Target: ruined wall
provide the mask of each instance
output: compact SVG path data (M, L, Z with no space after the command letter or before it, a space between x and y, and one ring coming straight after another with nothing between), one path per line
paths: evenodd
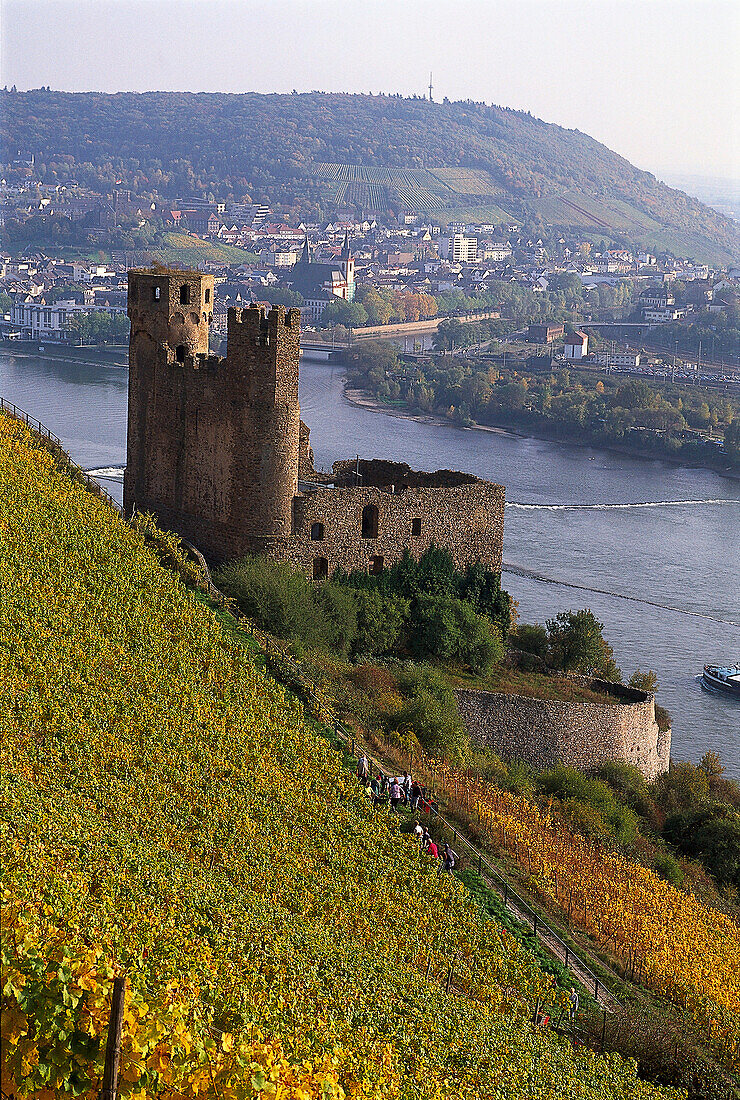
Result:
M496 572L501 570L504 515L504 487L470 478L471 483L452 488L413 487L397 488L392 492L374 486L322 488L300 494L293 504L293 536L286 558L311 575L322 575L314 570L313 562L324 558L329 575L337 567L375 571L398 560L407 546L416 558L433 544L447 548L460 568L477 559ZM377 534L370 530L363 537L363 510L368 507L377 509Z
M522 759L536 768L549 767L557 763L587 770L597 767L609 759L636 765L649 780L669 769L671 733L659 731L655 718L654 695L623 688L603 703L534 699L516 695L459 689L455 693L463 722L475 742L491 749L504 760Z

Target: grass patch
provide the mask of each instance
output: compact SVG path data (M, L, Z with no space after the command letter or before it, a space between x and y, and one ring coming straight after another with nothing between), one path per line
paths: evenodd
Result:
M154 259L165 264L177 263L194 266L206 262L232 264L252 263L258 260L256 255L238 247L214 241L206 241L185 232L168 232L163 235L161 244L149 250Z

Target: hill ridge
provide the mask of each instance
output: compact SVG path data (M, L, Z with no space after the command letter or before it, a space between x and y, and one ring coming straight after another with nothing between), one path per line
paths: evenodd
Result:
M489 204L494 221L530 219L585 232L599 227L558 202L569 189L598 203L603 199L626 204L626 210L612 209L603 219L617 237L727 264L740 252L740 228L725 216L666 184L579 129L569 129L515 109L467 101L431 103L426 99L356 93L281 93L157 92L81 93L36 91L0 93L2 116L1 141L9 154L18 149L32 151L50 180L73 170L80 183L110 190L117 183L171 198L192 193L238 199L245 195L304 217L330 214L338 205L312 169L321 162L412 171L463 168L488 172L501 191L501 205ZM469 192L465 202L439 209L451 215L475 209L475 192ZM354 204L367 207L367 195Z

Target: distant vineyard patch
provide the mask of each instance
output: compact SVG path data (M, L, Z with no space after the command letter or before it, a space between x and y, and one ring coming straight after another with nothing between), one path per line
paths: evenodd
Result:
M430 173L435 179L454 192L461 195L468 195L495 196L503 193L491 174L487 170L460 168L439 168Z

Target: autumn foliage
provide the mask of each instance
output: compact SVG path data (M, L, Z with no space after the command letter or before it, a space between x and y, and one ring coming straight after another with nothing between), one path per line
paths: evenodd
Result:
M301 1100L339 1098L585 1098L674 1096L639 1081L633 1063L580 1050L530 1023L536 999L554 1013L562 996L508 933L482 917L459 882L437 875L417 846L388 820L376 818L327 741L307 720L298 701L264 675L257 651L224 634L217 620L160 563L143 538L56 466L21 424L0 415L0 642L3 833L3 1092L18 1097L97 1096L113 976L125 971L128 983L123 1030L121 1095L129 1097ZM452 965L453 987L443 988Z

